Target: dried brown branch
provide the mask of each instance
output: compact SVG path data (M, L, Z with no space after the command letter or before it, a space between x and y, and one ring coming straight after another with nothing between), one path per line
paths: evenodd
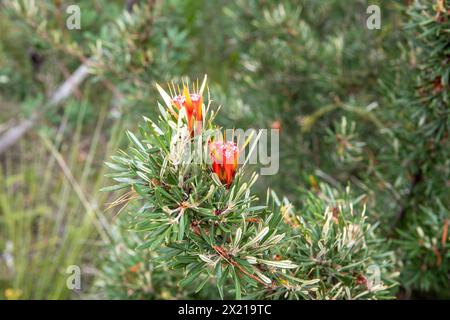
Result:
M39 111L35 111L29 119L22 120L15 126L10 128L0 136L0 155L11 146L15 144L26 132L31 129L42 116L42 109L58 106L63 101L71 95L74 90L89 76L89 59L88 61L80 65L72 75L63 82L51 96L45 105L46 106Z

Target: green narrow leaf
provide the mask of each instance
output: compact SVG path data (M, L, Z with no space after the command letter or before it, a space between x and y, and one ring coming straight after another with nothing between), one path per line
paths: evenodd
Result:
M180 288L183 288L187 286L192 283L195 279L197 279L199 275L204 269L204 263L199 263L194 269L189 272L190 274L188 277L180 281L179 284Z
M179 222L179 228L178 237L178 241L182 241L184 237L185 231L186 216L186 212L184 212L181 216Z
M197 293L201 291L201 290L205 285L208 282L209 278L210 277L206 277L199 285L195 290L194 292Z
M133 143L136 146L142 151L145 152L146 150L144 146L141 143L131 131L127 130L126 133L128 137Z
M119 184L102 188L101 190L100 188L100 192L109 192L118 190L123 189L129 187L129 184L127 183L122 183L124 184Z
M236 300L240 300L241 298L241 285L239 277L235 269L234 268L232 269L234 281L235 287L235 296Z

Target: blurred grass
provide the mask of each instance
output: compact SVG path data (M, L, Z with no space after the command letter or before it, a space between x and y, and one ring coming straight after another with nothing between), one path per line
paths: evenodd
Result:
M101 109L93 134L87 134L83 119L87 108L80 103L78 117L72 130L68 121L69 113L67 108L57 133L41 131L33 140L23 140L16 151L7 153L0 169L0 254L0 298L41 299L64 299L77 297L66 286L67 277L71 274L66 274L67 266L78 265L82 270L82 291L92 283L89 274L94 267L98 251L102 249L102 244L109 241L108 231L111 218L105 219L102 212L109 200L107 194L97 192L105 183L103 162L118 147L123 120L108 120L107 107Z

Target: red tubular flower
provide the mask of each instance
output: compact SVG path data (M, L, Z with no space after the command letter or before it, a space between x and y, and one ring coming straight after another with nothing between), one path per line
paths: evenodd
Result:
M238 148L234 142L229 141L227 142L218 141L210 144L210 155L213 161L212 165L212 169L218 176L221 182L225 184L228 188L230 186L234 179L238 165L238 160L239 152Z
M199 131L201 128L201 123L203 119L202 114L202 108L203 100L201 95L197 93L189 93L188 87L184 87L182 94L175 96L172 100L174 106L179 110L182 108L184 108L186 112L188 121L188 128L193 134L194 127L194 123L197 123L198 127L197 128Z

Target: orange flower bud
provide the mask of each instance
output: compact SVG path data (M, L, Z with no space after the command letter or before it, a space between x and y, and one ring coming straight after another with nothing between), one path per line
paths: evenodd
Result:
M229 187L233 181L237 170L238 164L238 160L239 152L238 148L234 142L229 141L227 142L218 141L210 144L210 154L213 161L212 165L212 169L217 175L222 183L226 184L227 187Z
M273 129L277 130L281 130L281 121L277 120L276 120L272 122L271 127Z
M140 263L142 262L139 262L129 268L130 272L135 273L137 273L139 270L142 264Z
M175 96L171 101L178 110L184 108L186 112L188 121L188 128L192 133L194 129L194 124L195 122L199 124L198 129L199 131L201 128L201 121L203 120L202 115L202 108L203 100L201 95L197 93L189 93L188 89L185 87L182 94Z

